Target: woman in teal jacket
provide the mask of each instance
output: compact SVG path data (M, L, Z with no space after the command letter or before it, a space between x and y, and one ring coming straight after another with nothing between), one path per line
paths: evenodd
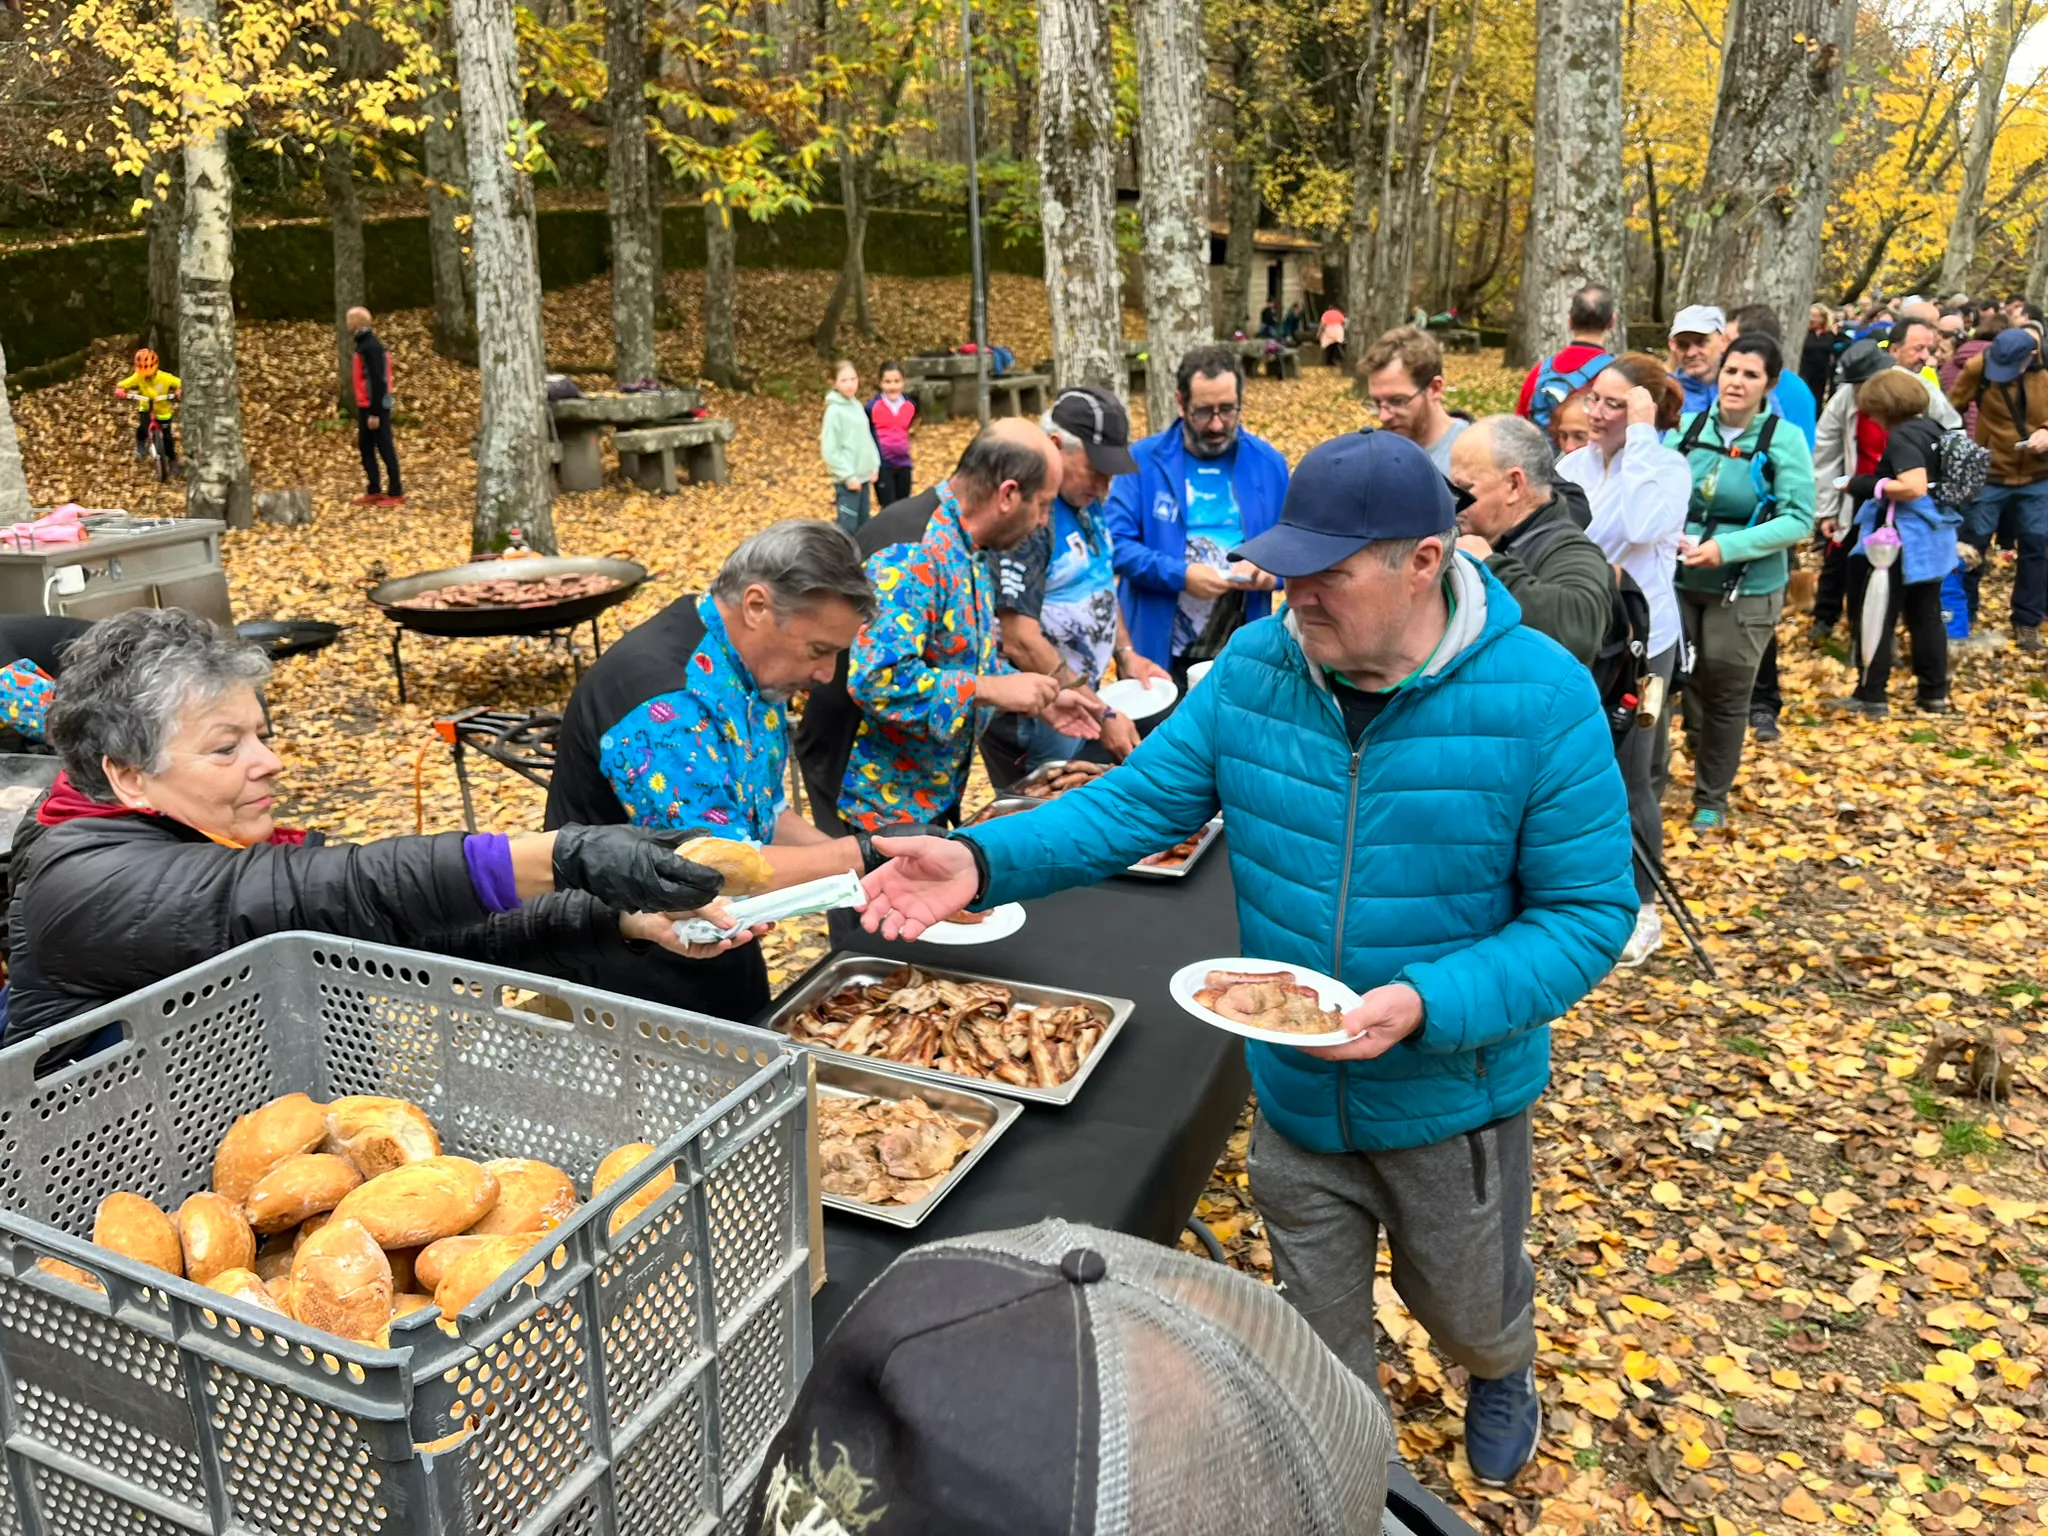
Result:
M1718 830L1726 826L1728 799L1740 767L1755 676L1781 610L1789 574L1788 550L1810 537L1815 518L1815 485L1811 453L1801 433L1764 407L1783 365L1777 343L1767 336L1744 334L1729 345L1721 364L1718 401L1707 410L1680 421L1677 445L1692 469L1693 487L1677 582L1682 630L1693 660L1683 696L1683 724L1694 764L1694 830ZM1667 748L1656 767L1655 784L1660 800L1669 768Z

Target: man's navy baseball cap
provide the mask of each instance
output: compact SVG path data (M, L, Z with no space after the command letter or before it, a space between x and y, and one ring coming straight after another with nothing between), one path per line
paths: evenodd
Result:
M2001 332L1995 337L1984 355L1983 378L1994 383L2007 383L2019 377L2033 361L2037 345L2034 335L2028 330L2015 327Z
M1456 512L1450 488L1425 451L1410 440L1388 431L1367 430L1326 441L1305 455L1291 477L1277 524L1230 553L1284 579L1312 575L1330 569L1375 540L1417 538L1444 533L1454 525Z

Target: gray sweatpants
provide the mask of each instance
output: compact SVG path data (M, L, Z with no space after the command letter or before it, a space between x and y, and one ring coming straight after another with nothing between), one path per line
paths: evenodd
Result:
M1394 1287L1440 1351L1477 1378L1499 1379L1531 1366L1537 1348L1532 1313L1535 1275L1523 1241L1532 1205L1530 1117L1527 1111L1433 1145L1388 1152L1321 1154L1304 1151L1257 1116L1248 1159L1252 1197L1266 1227L1282 1292L1338 1357L1379 1393L1373 1289L1379 1234L1389 1237Z

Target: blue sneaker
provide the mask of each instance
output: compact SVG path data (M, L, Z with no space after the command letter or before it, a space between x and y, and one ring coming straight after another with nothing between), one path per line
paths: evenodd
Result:
M1495 1380L1471 1378L1468 1383L1468 1402L1464 1418L1466 1456L1476 1480L1489 1486L1507 1487L1536 1452L1541 1430L1541 1411L1532 1367L1512 1376Z
M1691 821L1691 828L1695 833L1724 831L1729 819L1725 810L1701 807L1696 809Z

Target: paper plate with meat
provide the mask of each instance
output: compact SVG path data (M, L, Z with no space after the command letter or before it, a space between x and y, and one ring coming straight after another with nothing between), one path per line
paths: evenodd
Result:
M951 920L933 925L920 934L918 942L953 945L972 945L992 942L1015 933L1024 926L1026 913L1020 903L1005 903L982 913L964 912Z
M1182 968L1169 981L1170 996L1188 1012L1207 1024L1268 1043L1293 1046L1342 1044L1350 1038L1342 1026L1342 1015L1359 1004L1359 995L1335 979L1301 967L1248 957L1198 961Z

